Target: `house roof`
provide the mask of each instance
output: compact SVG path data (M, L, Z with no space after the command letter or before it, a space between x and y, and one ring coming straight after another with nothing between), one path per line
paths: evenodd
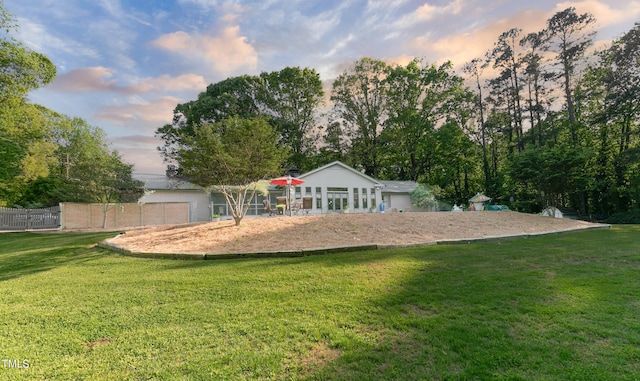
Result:
M383 193L409 193L413 191L418 185L418 183L411 181L399 181L383 180L379 180L384 186Z
M335 161L298 176L298 178L302 179L331 167L337 166L350 172L371 182L377 187L383 188L383 193L410 193L419 185L412 181L400 181L378 180L367 175L339 161ZM148 190L195 190L202 191L204 188L184 180L164 175L152 174L134 174L133 177L138 180L143 181L145 185L144 188ZM282 188L270 184L269 190L281 189Z
M202 191L204 188L181 179L177 178L167 177L166 175L148 174L133 174L133 178L144 182L144 188L148 190L197 190Z
M335 161L298 176L298 178L303 179L311 175L322 171L333 166L337 166L349 171L357 175L370 181L376 185L374 186L384 187L384 184L378 180L371 177L363 173L358 171L351 167L339 161Z

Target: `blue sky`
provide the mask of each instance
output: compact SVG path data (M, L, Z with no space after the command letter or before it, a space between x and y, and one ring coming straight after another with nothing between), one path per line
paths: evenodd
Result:
M20 26L17 37L31 48L48 56L58 68L58 76L52 84L29 95L32 101L64 114L81 117L106 131L112 144L139 173L164 173L164 165L155 148L160 142L152 136L157 128L171 121L173 108L179 103L195 99L208 85L232 76L279 70L287 66L311 67L319 72L328 93L333 79L358 59L366 56L403 64L418 56L435 63L451 60L456 67L490 49L500 33L517 26L526 33L541 30L551 15L573 5L579 13L590 12L597 18L598 47L632 28L635 21L640 21L640 1L600 0L571 1L471 0L166 0L4 0L5 7L18 18Z

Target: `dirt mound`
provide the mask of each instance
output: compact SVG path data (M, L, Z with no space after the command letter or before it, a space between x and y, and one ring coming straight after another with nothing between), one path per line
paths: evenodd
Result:
M286 216L245 218L237 228L232 221L224 221L182 226L168 226L132 231L114 238L110 242L134 252L155 253L241 253L287 251L372 244L383 245L402 245L423 244L436 241L480 238L545 233L589 228L597 226L588 222L539 216L508 211L485 212L394 213L336 214L313 216Z

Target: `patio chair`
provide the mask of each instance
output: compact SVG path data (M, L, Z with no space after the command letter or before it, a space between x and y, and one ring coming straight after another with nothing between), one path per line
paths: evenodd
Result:
M301 199L296 199L294 203L291 206L291 212L296 214L297 215L299 211L303 208L303 204Z
M264 199L263 202L264 210L269 216L277 214L277 209L272 208L268 199Z

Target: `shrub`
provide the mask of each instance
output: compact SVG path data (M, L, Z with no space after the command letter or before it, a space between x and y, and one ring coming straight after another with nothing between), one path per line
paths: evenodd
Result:
M630 211L617 213L607 218L605 222L611 224L640 224L640 210L634 210Z

